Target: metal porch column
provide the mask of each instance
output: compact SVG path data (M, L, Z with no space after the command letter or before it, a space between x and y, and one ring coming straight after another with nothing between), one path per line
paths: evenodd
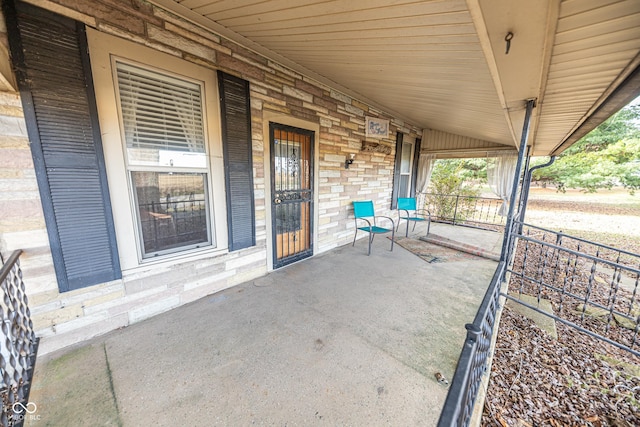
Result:
M525 155L529 131L530 120L533 109L535 106L535 99L530 99L526 101L526 109L521 138L519 152L510 200L509 209L505 229L505 233L503 241L500 261L508 261L509 257L510 242L512 231L512 226L518 187L519 183L519 179L522 171L523 160Z

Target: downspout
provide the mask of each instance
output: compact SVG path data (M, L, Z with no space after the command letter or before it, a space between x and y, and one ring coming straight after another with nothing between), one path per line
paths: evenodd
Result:
M522 201L523 201L520 219L519 218L520 222L524 222L526 209L527 208L529 192L532 178L532 174L535 170L551 166L556 160L556 156L554 154L547 163L535 166L528 170L525 180L524 184ZM521 231L522 225L520 225L520 233Z
M518 204L518 211L523 206L524 196L524 188L526 185L526 173L525 171L525 176L521 183ZM527 151L525 159L524 170L526 171L529 169L531 160L531 147L529 144L527 147Z
M507 261L509 257L507 252L510 247L509 242L511 238L512 230L512 226L518 187L519 183L519 179L522 171L522 166L526 151L530 121L533 109L535 106L535 99L530 99L526 101L526 109L521 138L519 153L516 166L515 175L513 182L506 224L501 253L500 261Z

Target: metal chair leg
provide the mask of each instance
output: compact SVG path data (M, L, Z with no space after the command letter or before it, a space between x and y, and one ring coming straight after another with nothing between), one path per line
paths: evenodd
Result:
M391 251L393 251L394 242L395 238L395 231L392 227L392 232L391 247Z

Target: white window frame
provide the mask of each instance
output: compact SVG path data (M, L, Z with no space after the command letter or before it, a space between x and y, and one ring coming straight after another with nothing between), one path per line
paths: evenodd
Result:
M413 165L414 161L416 139L404 133L401 149L401 156L400 169L399 174L400 180L398 188L398 197L405 198L410 197L412 188ZM409 147L410 153L408 172L403 172L402 169L403 164L404 164L402 155L405 149L405 145ZM401 194L402 186L402 177L407 177L408 181L407 182L406 194Z
M87 33L100 124L105 154L105 160L119 253L123 272L140 268L153 263L170 263L186 258L210 256L211 252L226 252L228 247L224 170L217 82L215 71L162 52L88 28ZM178 251L171 250L166 253L158 253L152 257L143 257L142 240L138 225L137 210L130 170L138 170L138 166L128 165L126 145L117 96L115 61L124 62L189 81L199 82L203 89L203 113L207 167L208 208L209 214L210 243L203 247L185 247ZM188 172L194 169L179 167L175 171ZM142 170L155 169L153 165Z
M164 77L195 85L200 88L200 93L202 116L207 116L204 107L204 83L172 74L162 70L153 69L116 56L112 56L112 69L122 136L123 147L132 202L131 206L136 223L136 232L138 248L141 259L145 260L150 258L208 246L215 246L215 236L212 236L213 220L210 215L211 207L208 180L211 172L207 154L207 146L206 129L203 122L204 146L205 153L195 159L196 165L188 165L194 160L182 159L180 155L188 151L175 151L175 162L181 166L175 166L172 158L169 164L163 158L166 153L160 152L160 158L156 163L131 160L131 154L126 140L122 101L120 97L120 81L118 77L118 65L133 67L153 75ZM144 247L144 240L142 228L142 217L140 219L137 193L133 177L133 172L172 173L193 173L204 174L205 178L204 185L204 194L206 206L207 241L194 244L186 245L147 253Z

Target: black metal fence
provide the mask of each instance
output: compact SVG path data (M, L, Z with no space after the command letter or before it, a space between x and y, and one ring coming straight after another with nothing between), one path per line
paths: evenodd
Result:
M485 296L472 324L466 324L467 335L447 397L438 423L438 427L459 426L466 426L470 421L481 384L482 377L486 370L491 344L492 336L496 326L502 282L506 268L506 263L502 260L498 265Z
M511 275L508 298L613 345L640 356L640 255L535 226L520 223L522 231L516 234L520 248L518 256L507 270Z
M0 425L5 426L21 426L25 419L37 410L35 404L28 401L29 392L34 368L38 345L38 341L34 332L19 260L22 250L15 250L3 265L0 271L0 284L2 292L2 298L0 305L2 321L0 337L0 395L2 399L2 412L0 416Z
M425 207L431 214L432 220L457 225L463 225L494 230L503 228L506 222L506 210L507 208L502 199L496 198L459 195L452 195L432 193L424 193Z
M640 356L640 255L514 220L511 225L506 244L505 256L498 266L473 323L466 325L467 335L439 422L438 427L469 425L484 373L487 371L492 337L497 330L496 319L498 315L500 297L508 298L601 340ZM506 294L502 289L505 277L509 277L509 285Z

